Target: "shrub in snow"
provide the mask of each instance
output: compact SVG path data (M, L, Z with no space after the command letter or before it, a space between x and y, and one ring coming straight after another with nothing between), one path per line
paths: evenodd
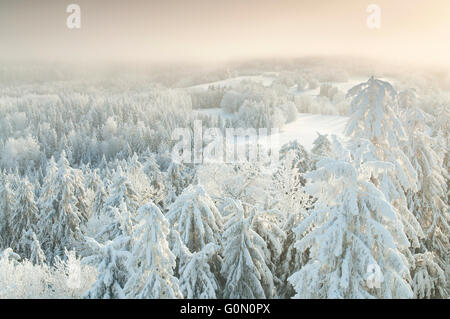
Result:
M95 280L96 274L95 268L82 264L79 258L76 257L74 252L65 252L65 262L58 259L54 266L50 267L45 264L30 261L26 259L20 260L20 256L16 255L11 249L7 249L0 254L0 299L6 298L13 299L39 299L56 298L60 299L69 298L81 298L82 294L90 287Z

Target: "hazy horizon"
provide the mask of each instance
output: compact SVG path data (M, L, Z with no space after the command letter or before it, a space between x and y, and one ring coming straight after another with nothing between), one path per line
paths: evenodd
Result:
M234 1L194 0L184 2L172 0L160 1L133 1L126 3L117 0L101 1L86 0L52 1L3 0L0 5L0 38L2 45L0 52L0 61L86 62L91 63L109 62L142 63L180 63L184 62L211 63L235 60L277 58L292 58L316 55L327 56L354 56L380 59L392 62L450 68L450 42L444 40L450 37L450 2L443 0L428 2L418 0L376 1L345 0L305 1L281 0L277 1L259 0ZM81 29L69 29L66 25L66 8L71 2L81 6ZM381 9L381 29L369 29L366 24L367 16L367 5L376 3Z

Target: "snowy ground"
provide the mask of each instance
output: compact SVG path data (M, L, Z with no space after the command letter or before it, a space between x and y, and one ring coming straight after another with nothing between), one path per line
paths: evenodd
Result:
M334 134L340 137L344 137L343 132L348 119L349 117L329 115L309 114L303 113L298 115L297 120L287 124L285 124L278 134L272 136L271 138L279 139L278 142L282 145L291 141L296 140L308 150L311 150L313 141L317 138L317 132L330 135ZM193 111L212 116L217 116L221 115L224 118L229 118L234 115L224 112L218 108L212 108L210 109L203 109ZM261 143L264 143L264 140L260 140Z
M279 143L282 145L291 141L296 140L309 151L313 146L313 142L317 137L317 132L330 135L334 134L340 137L344 138L343 132L348 119L348 117L326 115L308 114L300 114L297 120L291 123L286 124L280 131L277 137L279 138Z

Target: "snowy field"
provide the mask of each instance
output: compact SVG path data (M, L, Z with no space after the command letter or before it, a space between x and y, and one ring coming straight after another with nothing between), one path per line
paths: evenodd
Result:
M329 135L335 135L341 138L345 139L344 132L345 126L349 117L341 116L310 114L299 113L297 119L290 123L285 124L273 138L277 139L281 145L288 143L295 140L305 147L309 151L312 149L314 140L317 138L317 133ZM193 111L200 114L204 114L215 117L231 118L234 116L225 112L218 108L197 110ZM261 142L264 143L263 139Z

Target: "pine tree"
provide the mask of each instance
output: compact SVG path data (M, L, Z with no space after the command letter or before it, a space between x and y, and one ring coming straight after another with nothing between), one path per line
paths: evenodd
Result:
M33 232L37 231L38 213L38 209L35 201L33 185L26 179L21 180L16 191L16 199L13 212L11 219L11 226L12 234L11 241L14 245L13 249L23 256L24 251L19 250L20 240L24 233L30 230Z
M115 207L118 208L122 202L125 203L126 207L132 216L136 215L136 212L139 205L139 200L138 195L135 190L133 186L128 179L126 174L123 172L121 167L119 166L116 173L115 173L111 187L110 194L105 203L106 215L110 209Z
M253 219L252 228L266 243L267 249L264 253L266 257L266 263L272 274L274 283L278 286L282 285L282 281L278 276L277 272L280 265L281 255L283 252L284 245L286 238L286 233L282 228L285 221L284 216L277 210L266 204L265 207L257 209L257 211ZM271 296L275 298L275 295Z
M8 177L4 172L2 172L0 182L0 247L6 248L10 246L12 233L10 222L11 217L14 205L15 198L13 190L11 188Z
M172 298L181 298L182 296L179 288L178 279L173 276L173 269L176 267L175 256L171 251L166 238L169 234L169 223L165 217L154 203L150 202L140 208L138 212L138 224L134 231L132 256L129 264L131 276L127 282L125 288L126 293L129 298L147 299Z
M190 185L194 177L195 173L193 169L186 165L180 164L173 162L171 162L167 170L166 177L167 181L166 182L167 188L168 186L166 204L167 206L173 203L178 196Z
M104 186L102 180L98 180L96 186L96 191L94 195L93 206L93 216L98 217L100 217L104 211L106 201L107 197L107 193Z
M84 298L95 299L122 299L126 298L123 288L128 278L128 273L126 268L126 264L129 258L128 253L117 249L114 242L108 242L105 246L101 245L102 255L102 259L98 267L98 276L97 280L93 285L83 296Z
M64 248L72 249L82 237L80 226L82 221L82 217L77 205L78 202L74 190L84 186L75 184L80 180L76 179L63 152L57 166L52 159L49 164L39 200L40 214L38 225L39 231L39 237L48 260L52 261L55 256L64 257Z
M362 140L369 140L373 146L373 152L371 152L375 159L392 164L394 169L387 170L372 179L373 184L382 191L388 201L393 205L398 216L401 220L405 232L411 243L411 250L420 247L419 238L425 236L416 218L408 208L405 194L408 190L417 191L417 175L408 158L403 152L402 147L406 140L405 132L401 122L395 113L398 109L397 102L397 93L390 83L371 77L367 82L359 84L348 91L347 97L352 98L351 107L351 115L346 127L346 135L352 138L356 149ZM409 261L412 265L414 259L411 252L405 252L408 256Z
M273 297L274 291L274 285L272 275L266 263L265 251L267 251L267 246L263 239L253 230L251 229L254 213L247 217L244 217L244 209L240 201L234 201L234 212L224 226L223 243L223 252L224 258L222 266L221 273L226 280L224 293L224 298L229 298L233 299L238 298L248 299L261 298L269 298Z
M445 200L446 196L445 185L445 180L441 173L441 169L443 162L443 158L432 148L436 143L436 139L427 135L428 128L425 124L425 114L416 107L410 105L404 115L408 130L409 142L405 148L409 158L418 175L418 190L415 192L408 190L408 205L410 210L414 213L423 229L426 237L421 241L420 256L416 257L421 260L420 264L425 267L430 266L433 270L437 267L444 269L448 267L449 259L448 251L450 250L449 236L450 230L448 222L448 205ZM441 287L437 287L432 291L445 295L440 295L441 299L448 297L445 280L439 280L434 283L444 285ZM421 273L422 275L417 274L416 279L428 272L416 265L415 269ZM430 294L422 291L419 296L426 296L430 297ZM434 255L435 261L430 261ZM434 254L426 253L433 252Z
M153 202L161 208L162 208L166 200L167 192L165 184L165 178L160 169L153 154L150 154L146 159L143 167L143 171L147 177L151 187L151 197Z
M329 140L328 139L326 134L323 135L318 132L317 133L318 137L314 140L313 145L314 145L311 151L311 153L319 157L319 158L328 157L331 155L331 144Z
M179 233L183 242L191 252L196 252L200 250L209 243L220 244L220 235L222 228L222 221L220 213L211 199L202 186L198 185L190 185L176 200L169 208L169 212L167 214L167 218L173 226Z
M448 294L447 279L444 271L438 263L436 263L436 256L431 252L421 253L415 254L415 263L412 272L413 277L412 284L414 292L414 297L419 299L428 298L447 298Z
M295 230L297 234L296 248L298 252L308 252L308 261L288 279L297 293L296 298L411 298L413 293L408 282L410 280L407 260L400 251L402 247L407 247L409 243L395 212L382 193L372 184L361 177L373 174L381 168L374 163L361 166L360 170L369 170L360 175L349 162L337 160L324 160L318 163L318 169L305 176L312 181L307 186L308 192L314 193L319 199L311 213ZM379 281L372 284L368 281L371 269L379 269ZM396 233L392 234L389 229L396 229Z
M118 236L132 236L132 228L136 221L136 214L139 203L138 195L129 181L126 175L119 166L115 175L109 196L106 200L104 207L104 214L108 217L110 221L100 233L96 237L97 239L112 240ZM124 246L122 249L126 249Z
M280 160L287 160L291 162L293 166L300 172L298 173L304 173L312 169L312 165L310 157L308 153L304 147L295 140L288 143L282 146L280 150Z
M214 257L218 252L219 246L212 243L205 245L202 250L188 255L182 263L179 270L180 275L179 279L180 289L184 297L188 299L216 299L218 294L219 284L211 266L210 266Z
M22 256L30 260L31 263L35 265L46 265L46 258L45 254L42 249L40 244L34 231L29 230L23 233L22 237L17 245L17 248L21 255Z

